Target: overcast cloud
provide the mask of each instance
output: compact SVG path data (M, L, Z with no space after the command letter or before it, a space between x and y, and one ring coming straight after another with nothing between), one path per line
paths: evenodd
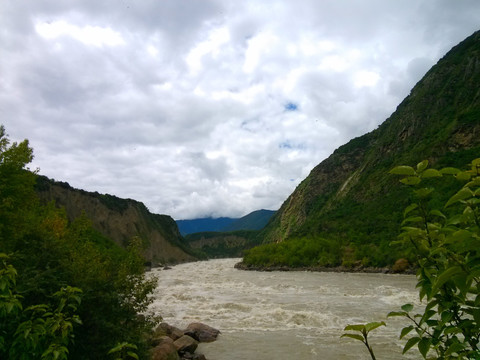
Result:
M2 0L0 6L0 120L12 140L29 139L36 155L32 168L39 167L40 173L78 188L143 201L152 212L168 214L177 219L213 216L239 217L258 209L277 209L312 168L349 140L374 129L386 119L431 66L453 46L480 28L480 2L476 0L298 0L294 1L212 0L82 0Z

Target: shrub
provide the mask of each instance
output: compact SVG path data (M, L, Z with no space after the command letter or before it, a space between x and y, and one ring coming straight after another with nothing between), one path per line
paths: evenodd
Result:
M408 166L399 166L391 170L391 174L402 175L401 182L413 188L414 201L405 209L401 235L396 243L414 248L418 263L417 277L420 299L426 302L424 312L414 313L412 304L404 304L399 311L391 312L388 316L397 316L404 317L410 321L410 325L402 329L400 338L408 339L404 347L403 353L416 346L423 358L442 359L479 359L480 315L480 159L476 159L471 162L469 170L463 171L450 167L439 170L428 168L428 161L421 162L415 168ZM451 176L465 183L455 194L449 198L441 209L431 206L436 203L430 201L435 190L429 185L431 179L444 180ZM346 336L365 342L366 334L347 333ZM362 331L361 325L346 326L345 330Z

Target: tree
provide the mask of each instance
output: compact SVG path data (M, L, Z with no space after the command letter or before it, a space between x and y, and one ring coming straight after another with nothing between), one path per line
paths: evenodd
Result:
M3 243L10 241L25 230L26 218L30 212L36 200L33 187L35 183L35 175L26 168L27 164L31 162L33 158L33 151L29 146L28 140L25 140L20 143L15 142L11 144L9 139L5 132L4 126L0 124L0 242Z
M123 249L94 229L87 216L81 216L72 222L68 221L65 211L56 207L54 203L41 204L34 190L37 175L26 167L33 158L33 151L25 140L19 144L10 142L3 126L0 126L0 247L2 266L0 270L0 358L25 359L44 359L57 358L82 359L105 359L110 349L119 344L127 343L132 354L135 347L140 357L147 352L146 335L157 319L137 315L152 301L150 296L156 284L156 278L147 279L144 272L140 246L142 242L134 238L128 249Z

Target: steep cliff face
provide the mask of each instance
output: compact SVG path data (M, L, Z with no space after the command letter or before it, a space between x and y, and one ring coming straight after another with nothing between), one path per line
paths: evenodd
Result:
M70 221L78 217L83 213L91 220L94 228L121 246L126 246L131 238L137 236L141 238L145 247L143 254L146 260L156 263L176 263L197 260L190 248L185 244L174 220L169 216L150 213L143 203L129 199L121 199L111 195L105 195L78 190L71 187L67 183L55 182L40 176L37 183L37 192L42 200L48 202L54 200L57 206L64 207Z
M401 212L408 196L397 184L397 180L388 177L387 171L399 164L414 165L426 158L435 166L464 166L471 160L480 155L480 32L476 32L451 50L435 65L413 89L408 97L399 105L397 109L379 128L344 145L313 169L310 174L287 199L262 233L264 243L279 242L292 237L320 235L348 239L354 232L358 243L376 242L381 241L380 237L390 236L394 237L398 226ZM381 219L385 226L381 229L378 224Z

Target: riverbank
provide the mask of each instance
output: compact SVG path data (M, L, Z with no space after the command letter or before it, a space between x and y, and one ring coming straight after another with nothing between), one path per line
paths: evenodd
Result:
M400 271L396 271L389 267L384 267L380 268L376 267L366 267L362 265L359 265L352 267L339 266L335 267L315 266L311 267L292 267L281 265L283 266L262 266L248 265L242 262L239 262L234 265L235 269L250 271L270 272L275 271L286 271L284 272L293 271L323 272L340 273L364 273L399 274L416 275L416 268L410 268Z

